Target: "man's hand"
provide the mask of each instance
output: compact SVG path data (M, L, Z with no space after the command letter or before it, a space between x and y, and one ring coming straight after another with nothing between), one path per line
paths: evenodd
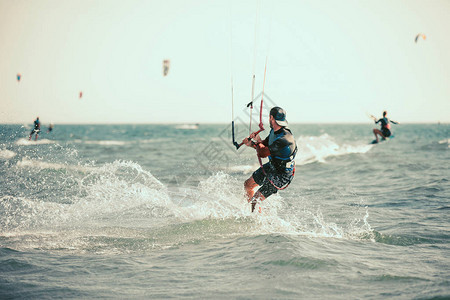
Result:
M251 133L249 137L250 139L254 139L257 143L260 143L262 140L259 135L258 133L257 135L254 131L253 133Z
M251 139L252 138L245 138L243 141L245 145L249 147L253 147L253 143Z

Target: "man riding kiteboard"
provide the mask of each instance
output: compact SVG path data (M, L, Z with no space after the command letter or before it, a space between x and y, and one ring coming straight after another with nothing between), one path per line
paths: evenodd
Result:
M40 124L39 117L37 117L37 118L34 122L34 127L31 131L29 136L29 140L31 140L33 134L35 134L35 140L37 141L40 131Z
M297 145L291 131L287 126L286 113L281 107L272 107L269 119L271 130L268 136L263 140L260 138L258 132L254 132L242 142L247 146L256 149L261 167L254 172L251 177L246 180L244 185L248 202L250 202L252 212L254 211L257 201L261 201L280 190L285 189L293 179L295 171L295 163L294 159L297 151ZM269 162L263 165L260 159L264 157L269 157ZM254 189L258 186L260 187L255 193Z
M376 121L376 117L372 116L370 117L374 120L375 124L381 122L381 130L376 129L372 129L376 139L371 143L374 144L379 142L379 140L378 135L382 137L383 140L391 136L390 125L390 123L396 124L400 124L399 123L394 121L387 118L387 111L383 111L383 117Z

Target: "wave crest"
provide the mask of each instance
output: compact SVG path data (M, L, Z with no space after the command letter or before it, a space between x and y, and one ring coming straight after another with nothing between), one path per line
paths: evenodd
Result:
M344 144L340 145L331 137L326 133L319 136L301 136L297 141L299 152L296 158L297 163L302 165L311 163L316 162L325 162L325 158L350 154L360 153L361 154L366 153L374 146L369 144L354 144L356 145Z

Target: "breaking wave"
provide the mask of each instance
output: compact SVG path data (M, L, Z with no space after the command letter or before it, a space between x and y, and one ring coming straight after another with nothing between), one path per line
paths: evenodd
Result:
M44 139L39 139L36 141L33 139L29 140L24 138L21 138L15 142L16 145L25 146L46 145L44 144L57 144L57 142L52 140Z
M374 145L362 144L357 144L353 145L347 144L340 144L327 134L323 134L319 136L301 136L297 141L299 152L296 158L297 164L307 164L315 162L326 162L325 159L329 157L339 156L351 154L363 154L368 152Z
M5 149L1 150L0 151L0 159L1 159L7 160L12 158L17 155L16 154L16 153L12 151Z
M282 234L351 239L373 239L372 230L369 225L367 208L354 208L346 220L351 219L348 223L337 224L327 219L319 209L311 207L298 211L289 210L287 200L277 195L272 196L269 200L258 204L258 213L252 213L241 188L242 183L228 174L220 172L200 182L197 187L181 186L170 189L138 164L132 162L118 161L100 166L68 166L24 159L16 164L20 167L31 167L39 169L64 169L83 172L63 172L60 176L76 176L70 180L78 182L73 188L77 189L69 199L49 199L45 200L30 196L3 196L0 200L0 210L3 216L0 225L4 230L1 235L12 243L12 248L26 248L67 249L75 251L95 251L100 248L98 236L107 236L115 241L119 238L140 238L151 235L152 247L170 247L195 239L206 239L216 236L256 235L278 233ZM122 249L114 244L114 251L130 251L129 245ZM45 186L41 186L41 193L45 193ZM106 243L103 237L100 243ZM110 248L109 243L105 248Z

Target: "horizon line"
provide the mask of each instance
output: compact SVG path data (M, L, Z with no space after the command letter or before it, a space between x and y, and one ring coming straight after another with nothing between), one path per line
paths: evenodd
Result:
M166 122L168 123L158 122L154 123L150 122L144 122L130 123L126 122L108 123L101 123L103 122L95 123L64 123L50 122L45 124L72 125L222 125L231 124L231 122L176 122ZM350 125L372 125L373 122L315 122L292 122L288 125L325 125L329 124L331 125L335 124ZM427 124L446 125L450 124L450 122L442 122L439 121L435 122L402 122L398 125L409 124L407 125L418 124ZM19 123L7 122L5 123L0 123L0 125L16 125L33 124L32 122L26 123L21 122Z

